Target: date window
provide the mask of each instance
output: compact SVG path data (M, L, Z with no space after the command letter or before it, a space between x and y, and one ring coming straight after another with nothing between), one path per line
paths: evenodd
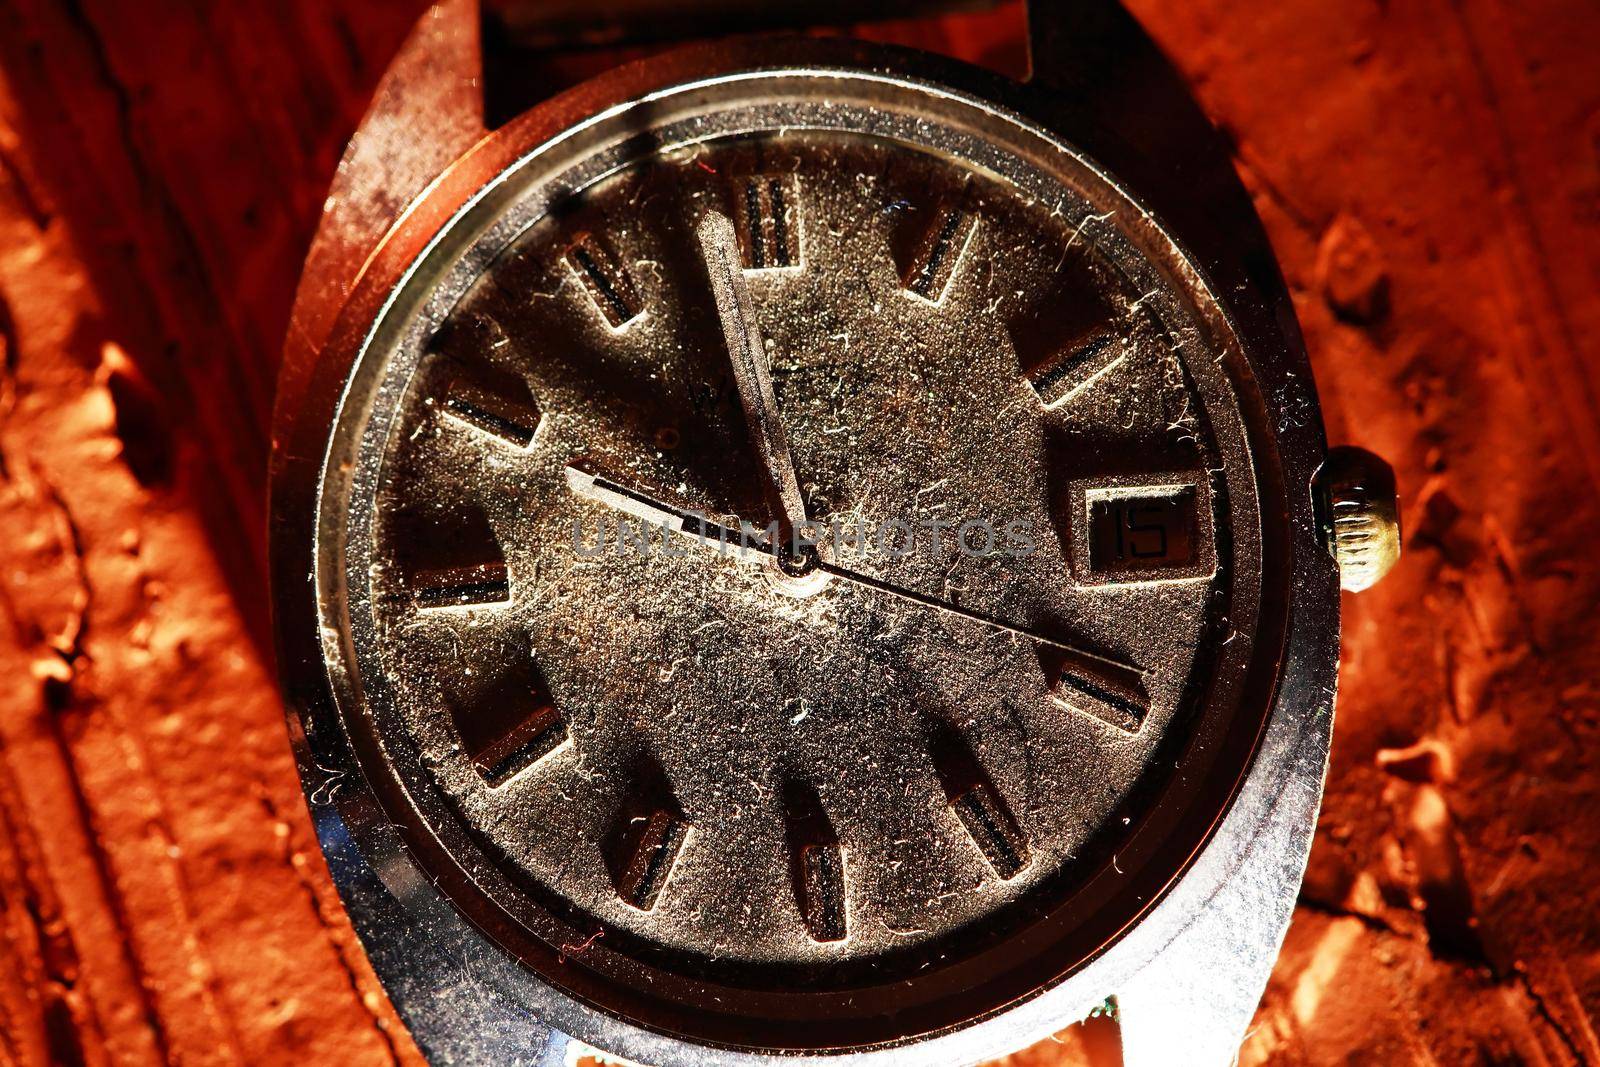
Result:
M1130 572L1188 570L1196 563L1196 529L1197 495L1194 485L1140 487L1136 492L1127 490L1090 492L1086 500L1090 526L1089 563L1092 572L1109 576L1122 576Z

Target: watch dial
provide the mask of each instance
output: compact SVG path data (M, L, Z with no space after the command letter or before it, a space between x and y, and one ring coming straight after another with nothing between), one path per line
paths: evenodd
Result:
M787 1019L879 1017L894 1000L949 1025L948 988L993 989L989 1011L1025 987L994 977L1051 952L1058 973L1081 959L1055 947L1092 927L1102 941L1153 897L1193 850L1173 842L1212 780L1224 736L1252 738L1262 712L1240 708L1260 581L1255 488L1227 338L1199 282L1114 187L1064 153L1046 161L991 139L899 135L778 123L631 154L478 241L465 283L423 312L378 360L351 464L363 474L333 521L344 539L353 650L373 764L396 783L393 813L470 917L541 973L612 1007L661 1028L694 1029L647 1006L734 1012L739 997L816 996ZM774 1026L751 1044L805 1044Z

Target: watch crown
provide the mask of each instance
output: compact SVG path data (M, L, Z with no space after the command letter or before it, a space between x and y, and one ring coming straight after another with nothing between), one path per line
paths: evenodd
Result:
M1360 448L1344 446L1331 449L1314 482L1322 535L1328 549L1338 564L1341 588L1354 592L1365 590L1386 576L1401 555L1401 528L1394 472L1389 464L1375 454Z

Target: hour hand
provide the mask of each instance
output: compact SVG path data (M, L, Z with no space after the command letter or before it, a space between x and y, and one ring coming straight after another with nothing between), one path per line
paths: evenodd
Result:
M779 413L763 340L755 324L743 270L736 232L728 217L713 210L703 217L697 234L752 441L758 453L779 512L779 524L785 543L793 544L794 533L808 521L787 438Z
M648 523L681 534L706 546L728 551L732 547L742 559L745 549L754 549L760 554L755 558L763 558L772 551L762 531L741 520L724 523L711 518L706 512L674 506L577 466L568 465L565 470L568 487L576 494Z

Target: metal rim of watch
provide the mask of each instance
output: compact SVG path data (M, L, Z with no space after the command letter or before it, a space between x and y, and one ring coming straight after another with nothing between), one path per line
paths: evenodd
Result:
M424 255L442 241L460 240L456 227L510 169L573 145L637 108L659 108L687 88L782 76L852 78L936 91L1094 162L1095 154L1051 131L1053 108L1047 97L948 61L848 41L747 42L696 49L614 72L523 116L481 143L437 181L388 236L355 285L315 366L289 366L299 404L279 413L273 489L273 563L281 669L307 794L336 878L396 1006L421 1033L434 1013L467 1017L483 1008L466 1004L490 989L513 1005L505 1024L522 1014L632 1060L680 1063L837 1062L842 1051L872 1062L961 1062L1008 1050L1072 1021L1115 990L1117 975L1137 968L1127 940L1108 939L1093 961L1032 998L962 1028L809 1056L688 1043L597 1010L504 956L435 890L405 839L393 827L344 727L338 703L359 681L338 668L345 656L323 627L313 545L337 533L318 521L331 454L329 436L362 352ZM1275 590L1286 626L1262 744L1233 812L1260 807L1242 802L1253 792L1273 797L1294 773L1305 775L1304 760L1285 757L1310 742L1313 757L1331 695L1337 648L1337 592L1331 562L1317 540L1309 487L1324 448L1308 367L1295 337L1284 335L1283 294L1246 290L1212 274L1209 289L1231 323L1263 407L1251 422L1271 430L1276 469L1258 469L1258 477L1275 480L1287 513L1280 540L1282 584ZM1228 235L1192 229L1172 242L1211 273L1257 249L1230 245ZM1139 952L1161 943L1162 926L1176 936L1186 917L1160 908L1141 912ZM1231 815L1223 832L1201 837L1208 854L1249 850L1255 831ZM418 936L443 958L429 970L403 951L391 961L374 944L408 944ZM398 910L372 903L375 883L401 904ZM1205 892L1194 884L1197 868L1184 865L1185 896ZM1151 203L1140 188L1134 202Z

